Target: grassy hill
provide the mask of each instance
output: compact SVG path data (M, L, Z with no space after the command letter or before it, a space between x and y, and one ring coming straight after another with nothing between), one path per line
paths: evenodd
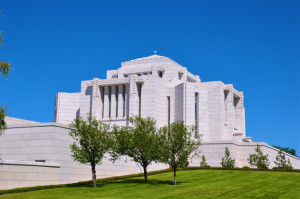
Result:
M71 199L84 198L268 198L272 199L279 198L288 198L295 199L300 198L300 173L279 172L271 171L232 170L184 170L178 172L177 178L178 180L178 185L172 185L172 172L158 174L149 176L149 183L144 185L142 176L134 178L98 183L98 188L92 188L90 183L74 187L67 187L50 189L20 193L1 195L0 198L12 199L39 198L52 198L50 199L65 198Z

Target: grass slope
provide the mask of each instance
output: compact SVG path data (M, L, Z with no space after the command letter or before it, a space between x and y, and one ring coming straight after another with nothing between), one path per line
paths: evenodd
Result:
M269 198L273 199L278 198L291 198L295 199L300 198L300 173L278 172L266 171L220 170L186 170L184 171L179 171L177 176L178 182L177 186L172 185L172 172L165 173L149 176L149 183L144 185L142 177L108 182L99 183L97 188L92 188L91 185L84 185L76 187L70 187L50 189L23 193L9 194L0 196L0 198L7 199L12 198L16 199L47 198L55 199L60 198L74 199L83 198Z

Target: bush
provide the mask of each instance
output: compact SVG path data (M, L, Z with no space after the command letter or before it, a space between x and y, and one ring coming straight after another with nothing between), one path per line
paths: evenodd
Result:
M225 152L225 157L222 157L222 162L219 163L223 166L221 167L228 168L233 168L235 165L235 159L232 159L230 156L230 152L227 146L226 145Z
M204 168L206 169L210 169L212 167L210 165L206 165Z
M252 169L250 167L246 166L245 166L241 168L247 170Z
M278 168L288 171L286 170L292 170L293 168L291 163L289 159L287 161L284 154L281 150L279 152L278 150L278 155L276 157L276 161L274 161L274 162Z
M205 168L207 165L206 159L204 155L202 157L202 161L200 162L200 166L201 168Z
M249 154L249 158L248 159L249 163L251 166L255 166L259 169L268 169L269 163L268 154L266 155L265 156L261 150L259 145L258 144L255 150L257 152L253 154Z

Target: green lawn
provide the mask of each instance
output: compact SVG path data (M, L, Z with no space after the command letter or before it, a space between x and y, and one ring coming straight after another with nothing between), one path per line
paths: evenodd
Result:
M257 198L268 198L272 199L279 198L286 198L295 199L300 198L300 173L277 172L269 171L224 170L187 170L183 171L179 171L177 176L178 182L177 186L172 185L172 172L164 173L149 176L149 183L144 185L142 177L123 180L99 183L97 188L93 188L87 185L76 187L71 187L59 188L13 194L2 195L0 198L22 199L29 198L49 198L53 199L64 198L73 199L84 198L171 198Z

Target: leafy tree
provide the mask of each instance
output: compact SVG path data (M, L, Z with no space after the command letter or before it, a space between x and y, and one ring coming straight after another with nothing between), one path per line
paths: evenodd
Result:
M0 132L1 134L1 130L2 130L6 128L5 117L6 114L5 113L6 107L4 106L0 106ZM3 74L5 78L6 77L8 76L8 73L10 65L9 63L1 60L0 63L0 76L1 78L1 74ZM1 30L0 33L0 45L3 45L3 35ZM1 9L0 12L1 14Z
M289 159L287 161L284 154L280 149L278 152L278 155L276 157L276 161L274 161L274 162L278 168L280 168L286 170L292 170L293 168Z
M207 165L206 158L204 154L203 154L201 158L202 159L200 163L200 167L203 168L205 168Z
M295 156L297 156L296 151L295 149L287 147L276 146L272 146L280 150Z
M221 167L228 168L233 168L235 165L235 159L232 159L230 156L230 152L227 146L226 145L225 152L225 157L222 157L222 162L220 164L223 166Z
M150 117L144 118L139 116L129 117L129 122L133 124L132 128L114 126L113 131L113 136L114 142L113 147L113 151L111 155L113 160L115 160L121 155L126 155L133 159L137 163L143 167L145 184L148 181L147 168L152 162L158 162L159 158L158 148L160 147L160 136L157 131L156 125L156 121Z
M70 145L71 150L73 159L83 164L91 165L93 184L94 187L96 187L96 165L101 163L102 159L105 157L105 153L109 151L111 144L111 136L109 125L103 123L97 120L89 114L87 120L81 119L83 118L75 119L70 125L70 136L74 139L74 143Z
M251 166L255 166L259 169L268 169L269 163L268 154L266 155L264 155L260 148L261 147L257 145L256 150L255 148L256 153L252 154L249 154L249 158L248 159L249 163Z
M197 154L197 150L200 144L200 140L192 138L192 132L188 128L188 127L184 125L183 121L179 121L168 124L170 125L165 127L161 128L161 132L163 135L162 139L163 141L160 152L161 154L161 161L169 165L173 169L174 175L174 185L176 185L176 172L179 167L185 167L189 165L189 158L193 157L192 153Z

